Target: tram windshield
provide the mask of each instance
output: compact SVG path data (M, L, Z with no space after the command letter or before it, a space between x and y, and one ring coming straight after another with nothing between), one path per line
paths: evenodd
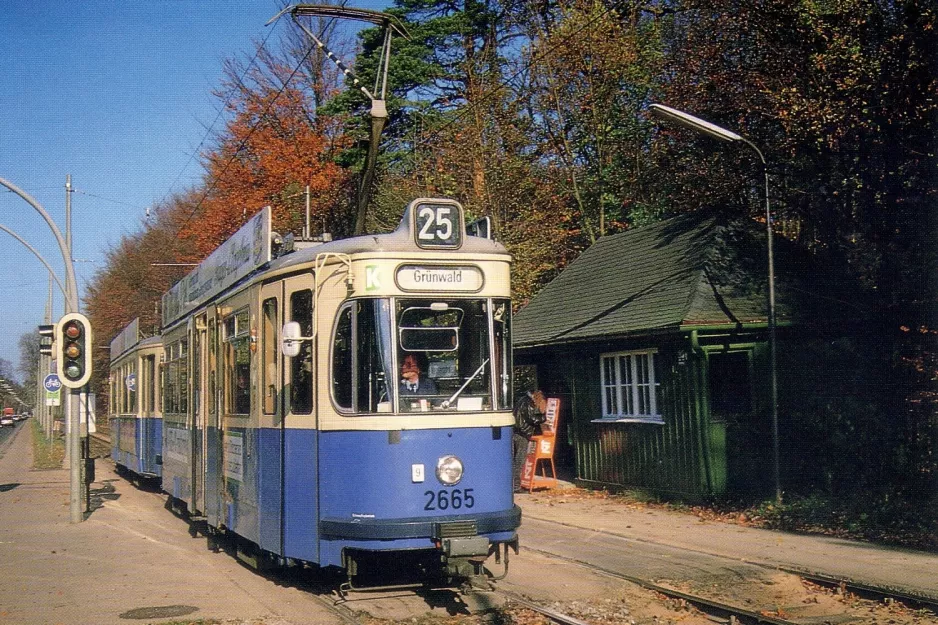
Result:
M443 411L486 411L510 408L510 302L506 299L365 299L352 301L341 310L333 339L333 396L338 408L355 413Z

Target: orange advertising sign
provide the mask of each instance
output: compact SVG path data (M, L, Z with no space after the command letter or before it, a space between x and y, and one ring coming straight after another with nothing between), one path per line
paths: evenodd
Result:
M547 398L546 421L541 425L542 433L531 438L528 445L528 452L521 473L520 481L522 487L530 491L537 487L553 488L557 485L556 472L553 457L555 447L557 428L559 424L559 409L560 403L558 398ZM547 471L548 464L550 469L548 476Z

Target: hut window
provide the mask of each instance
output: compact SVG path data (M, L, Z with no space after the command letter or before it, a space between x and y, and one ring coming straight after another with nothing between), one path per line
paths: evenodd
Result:
M603 419L653 421L662 423L662 418L658 411L658 393L660 384L656 376L655 359L655 350L644 350L607 353L601 355L601 367L602 411Z

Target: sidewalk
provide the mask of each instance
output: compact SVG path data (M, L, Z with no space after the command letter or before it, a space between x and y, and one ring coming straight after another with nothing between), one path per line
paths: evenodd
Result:
M188 524L161 506L163 495L135 488L112 472L110 463L98 461L92 491L97 507L83 523L70 524L69 503L69 474L66 470L32 471L31 422L22 423L0 461L0 623L23 625L45 624L94 625L175 620L182 618L230 620L237 623L264 619L267 625L340 622L302 589L277 584L241 565L228 554L208 551L204 537L190 537Z
M647 508L606 499L564 496L562 490L548 494L535 492L531 494L521 494L517 499L523 510L522 533L526 521L530 529L538 521L546 521L571 527L612 534L636 542L662 544L743 562L807 573L824 575L879 588L895 589L938 602L938 554L883 546L818 535L805 535L760 529L704 520L692 515Z
M189 535L189 524L164 509L165 495L138 489L114 474L110 462L97 461L97 481L93 486L94 510L83 523L69 523L69 476L67 470L32 471L31 424L21 425L0 459L0 623L22 625L49 624L96 625L216 619L229 623L263 622L267 625L294 625L338 622L306 589L272 580L239 564L230 554L209 552L204 537ZM798 535L701 520L694 516L644 508L607 499L568 495L560 492L517 495L523 514L521 535L522 557L514 558L509 581L524 589L531 576L539 576L525 559L525 548L568 549L578 559L593 553L626 564L649 551L638 547L653 543L726 558L727 569L739 569L748 563L828 575L878 587L887 587L938 600L938 555L890 548L821 536ZM676 556L640 561L647 570L684 566Z

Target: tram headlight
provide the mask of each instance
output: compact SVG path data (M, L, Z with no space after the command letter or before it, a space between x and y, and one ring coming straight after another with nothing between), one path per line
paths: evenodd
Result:
M457 484L461 479L463 475L463 465L460 459L453 455L450 455L439 458L437 463L436 476L441 483L446 486L451 486Z

